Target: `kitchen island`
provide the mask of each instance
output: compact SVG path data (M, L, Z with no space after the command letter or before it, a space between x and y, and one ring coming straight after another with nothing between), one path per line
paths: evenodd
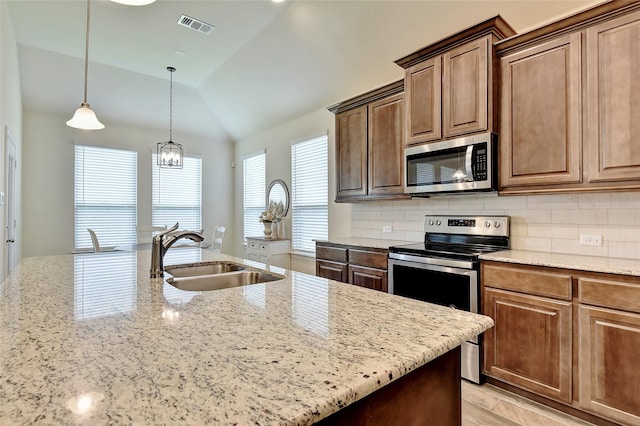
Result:
M162 280L149 280L150 250L27 258L0 284L0 424L307 424L334 419L336 415L405 379L453 353L462 342L494 325L490 318L273 267L270 271L287 276L282 280L223 290L196 292L179 291ZM198 261L227 260L262 269L264 265L196 248L169 249L164 265ZM458 363L437 372L459 382L459 356L448 356ZM437 413L424 413L427 422Z

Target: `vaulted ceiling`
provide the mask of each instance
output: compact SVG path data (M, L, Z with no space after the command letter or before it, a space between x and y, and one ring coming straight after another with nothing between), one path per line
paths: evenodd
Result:
M103 124L117 123L153 128L169 128L169 74L165 67L174 65L173 129L184 129L202 135L226 133L231 140L238 140L253 133L401 78L404 72L393 61L422 47L492 16L499 14L519 32L564 14L597 3L591 0L503 1L478 0L418 1L388 0L290 0L280 3L264 0L158 0L150 5L138 7L126 6L106 0L91 0L88 101ZM70 116L82 101L86 14L86 0L0 0L8 3L11 20L17 41L24 109ZM183 14L212 25L216 28L207 35L176 24Z

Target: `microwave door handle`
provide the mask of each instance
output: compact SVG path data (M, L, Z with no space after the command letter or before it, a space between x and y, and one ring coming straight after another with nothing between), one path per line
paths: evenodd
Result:
M468 180L473 181L475 180L475 172L472 168L473 164L473 157L474 145L468 145L467 148L465 158L465 163L467 174L471 173L471 178Z

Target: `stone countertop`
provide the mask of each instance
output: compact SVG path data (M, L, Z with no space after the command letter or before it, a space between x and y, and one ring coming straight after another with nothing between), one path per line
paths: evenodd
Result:
M270 271L286 273L284 280L217 291L193 292L179 291L162 280L149 280L150 250L25 258L0 286L0 424L285 424L309 424L325 417L428 362L494 325L490 318L273 267ZM228 260L264 268L261 264L195 248L170 249L164 261L168 265L195 261Z
M409 244L413 243L409 241L389 240L368 238L344 237L338 237L325 240L316 240L317 242L362 247L385 249L387 249L392 246Z
M480 260L487 260L503 262L571 269L585 271L618 274L636 276L640 276L640 261L631 259L609 258L603 257L554 253L514 250L507 250L480 255Z

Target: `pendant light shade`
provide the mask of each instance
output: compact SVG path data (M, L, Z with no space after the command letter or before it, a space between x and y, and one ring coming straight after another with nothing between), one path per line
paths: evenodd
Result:
M183 168L183 152L182 145L172 142L172 74L177 70L173 67L167 67L167 69L170 73L170 86L169 133L169 141L165 142L159 142L157 145L157 165L162 168L170 168L179 169Z
M76 110L72 118L65 123L69 126L80 129L91 130L98 130L106 128L97 118L94 112L90 108L89 104L82 103L80 107Z
M75 112L72 118L66 122L67 125L74 128L89 130L95 130L104 129L105 126L99 121L87 102L87 90L88 68L89 31L90 17L90 0L87 0L87 17L85 43L85 53L84 76L84 95L82 104Z

